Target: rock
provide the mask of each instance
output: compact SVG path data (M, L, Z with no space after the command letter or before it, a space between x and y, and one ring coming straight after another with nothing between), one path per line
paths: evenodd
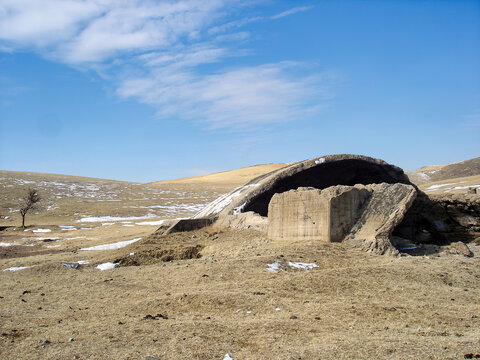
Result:
M454 254L463 255L467 257L473 257L473 253L472 252L466 244L462 242L454 242L456 243L452 243L450 247L450 252Z
M215 227L227 227L240 230L245 229L250 229L265 232L267 232L268 222L267 218L253 212L247 212L243 213L234 214L230 215L226 215L218 220L215 224Z

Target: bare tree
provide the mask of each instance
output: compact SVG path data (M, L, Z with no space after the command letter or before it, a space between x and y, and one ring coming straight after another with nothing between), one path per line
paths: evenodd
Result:
M22 198L21 208L20 209L20 213L22 217L22 228L26 227L25 226L25 217L28 211L30 210L34 210L38 208L38 204L42 199L39 195L37 190L35 189L28 189L27 193L24 198Z

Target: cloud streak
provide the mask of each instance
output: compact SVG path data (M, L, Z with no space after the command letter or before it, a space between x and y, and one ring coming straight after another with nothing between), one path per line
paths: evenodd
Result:
M282 12L271 17L271 19L278 19L291 15L301 12L307 11L313 8L313 6L303 6L299 7L295 7L286 11Z
M287 61L230 68L225 65L227 59L248 54L249 49L242 49L239 45L248 40L251 34L243 28L255 22L268 21L266 17L254 16L231 20L226 14L243 5L241 0L189 0L167 1L143 0L17 0L3 0L0 4L0 51L32 50L48 58L78 67L97 70L117 85L117 94L123 98L132 98L155 107L160 118L176 118L195 122L214 129L245 129L298 119L314 114L323 107L332 78L329 74L302 75L303 64ZM312 8L305 6L287 10L270 18L277 19ZM215 70L205 71L204 66L215 63Z

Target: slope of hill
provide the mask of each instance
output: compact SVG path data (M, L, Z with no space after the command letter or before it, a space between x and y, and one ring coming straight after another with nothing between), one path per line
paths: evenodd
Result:
M181 178L179 179L159 181L150 183L147 185L185 184L196 184L228 186L232 186L233 187L242 185L259 176L286 166L288 164L282 163L273 163L269 164L256 165L235 170L220 172L201 176Z
M450 164L426 166L416 170L407 173L411 181L418 185L426 183L442 181L449 179L468 177L478 175L480 175L480 157Z

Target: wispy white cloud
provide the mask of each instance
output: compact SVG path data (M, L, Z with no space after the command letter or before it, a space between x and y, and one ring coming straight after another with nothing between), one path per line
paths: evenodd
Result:
M156 107L159 117L172 117L199 122L210 128L246 128L298 119L313 114L323 106L332 77L325 74L302 75L302 64L287 61L267 64L229 68L224 64L227 58L247 55L249 51L238 46L248 40L251 34L243 28L249 24L267 19L260 16L246 17L232 21L227 15L233 8L242 6L242 0L41 0L1 0L0 5L0 51L22 49L35 51L48 58L75 66L96 70L118 86L117 93L124 98L133 98ZM291 9L270 18L275 19L311 9L306 6ZM205 71L204 65L217 63L216 70Z
M295 7L291 9L285 11L275 15L270 18L272 19L277 19L285 17L291 15L301 12L307 11L313 8L313 6L302 6L298 7Z
M0 38L7 46L20 48L32 46L50 54L63 61L71 63L99 62L120 54L143 51L170 46L183 37L195 37L197 32L209 24L217 15L220 10L236 0L217 0L195 1L191 0L175 1L127 0L3 0L0 4Z
M137 98L139 101L157 106L159 117L179 116L184 119L200 121L208 124L209 128L229 128L242 129L280 122L297 120L313 114L322 108L330 93L328 87L334 78L333 74L318 74L310 76L301 76L295 75L302 64L287 62L277 63L229 70L209 75L200 75L182 68L172 71L170 66L154 68L147 74L141 77L133 77L125 79L120 83L118 92L120 96Z

